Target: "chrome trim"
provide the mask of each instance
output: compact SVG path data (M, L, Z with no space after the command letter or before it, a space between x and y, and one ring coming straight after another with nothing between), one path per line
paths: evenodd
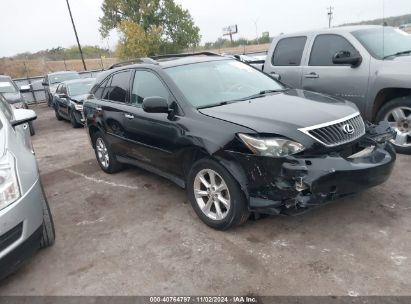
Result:
M328 122L308 127L297 129L300 131L327 147L333 147L338 146L342 144L350 142L358 138L354 138L350 141L342 143L338 143L331 145L329 145L325 143L319 139L309 133L309 131L317 129L326 127L340 123L347 121L354 118L358 116L361 116L359 112L356 112L343 118ZM360 136L360 137L365 134L365 132Z

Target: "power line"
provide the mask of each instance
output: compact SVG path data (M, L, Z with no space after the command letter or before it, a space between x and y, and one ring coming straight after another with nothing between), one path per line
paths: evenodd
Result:
M331 28L331 24L333 17L333 12L334 8L330 6L331 7L327 8L327 13L329 21L329 28Z
M74 31L78 46L82 61L83 65L85 71L88 71L87 70L83 54L82 50L77 33L76 29L72 15L70 5L68 0L66 0L70 16Z

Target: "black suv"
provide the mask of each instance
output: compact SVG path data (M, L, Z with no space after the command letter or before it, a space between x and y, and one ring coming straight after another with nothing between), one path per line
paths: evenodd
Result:
M298 212L337 198L383 183L390 175L396 156L390 141L394 133L386 122L376 126L364 122L354 104L320 94L288 88L271 77L242 62L208 53L195 54L141 59L133 64L118 65L100 75L84 105L86 124L99 165L107 173L117 172L125 164L135 165L165 177L186 189L193 208L201 219L211 227L223 230L245 222L251 212L273 214Z

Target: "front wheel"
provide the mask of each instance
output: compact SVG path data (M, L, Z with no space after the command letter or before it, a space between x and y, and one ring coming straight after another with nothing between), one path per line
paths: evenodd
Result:
M93 137L93 143L96 157L98 162L100 166L103 171L110 174L120 171L122 168L122 164L118 162L116 156L107 142L101 132L96 132Z
M398 153L407 154L411 154L411 96L407 96L394 99L383 106L378 113L376 121L380 121L384 120L389 122L390 126L396 131L396 138L392 142L395 148Z
M225 230L242 224L248 219L249 215L246 198L243 192L237 182L225 168L217 162L210 159L202 159L194 164L188 176L187 185L188 196L191 202L192 206L196 213L204 223L213 228L219 230Z
M55 111L55 116L58 121L61 121L63 119L59 113L58 108L56 105L54 109Z
M55 241L55 232L54 223L50 209L48 202L45 195L43 190L44 199L43 202L43 229L42 236L40 242L40 248L43 248L48 247L53 245Z
M77 121L73 110L70 110L69 112L70 122L73 128L79 128L83 126Z

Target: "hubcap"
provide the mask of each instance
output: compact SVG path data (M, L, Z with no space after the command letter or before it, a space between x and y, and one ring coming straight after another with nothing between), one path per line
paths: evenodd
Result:
M399 107L392 110L385 116L385 120L387 120L392 128L396 131L396 138L391 141L397 146L404 147L411 147L411 107Z
M230 209L231 203L230 194L226 183L222 177L216 172L210 169L203 169L197 173L194 182L194 193L197 204L205 215L212 220L221 220L226 217Z
M109 164L109 157L108 152L106 146L104 142L101 138L98 138L96 142L96 148L98 159L100 163L104 168L108 168Z

